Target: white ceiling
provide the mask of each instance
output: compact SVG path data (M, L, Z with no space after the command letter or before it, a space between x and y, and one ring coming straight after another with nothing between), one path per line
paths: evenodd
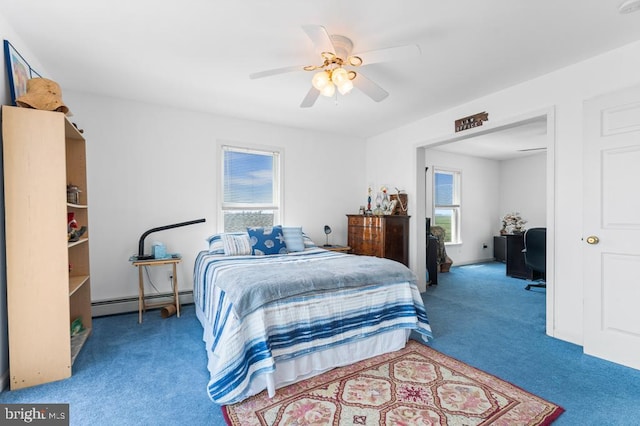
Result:
M466 0L446 1L424 0L327 0L314 2L299 0L186 0L178 1L124 0L98 1L74 0L0 0L0 14L4 16L49 75L66 89L154 103L308 129L330 130L342 134L368 137L640 39L640 12L621 16L616 9L620 0ZM301 29L301 24L323 24L330 34L341 34L354 40L354 53L408 44L419 44L423 55L400 63L371 64L360 71L391 94L378 104L356 90L335 100L321 97L311 109L300 109L299 105L310 86L311 73L301 71L250 81L249 73L286 66L319 63L311 41Z

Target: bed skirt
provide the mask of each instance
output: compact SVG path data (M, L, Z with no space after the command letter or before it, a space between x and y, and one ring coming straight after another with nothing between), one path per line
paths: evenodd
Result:
M343 344L338 347L317 351L294 358L276 362L275 370L270 372L264 372L252 377L251 381L244 391L241 400L259 393L266 389L270 397L274 396L277 389L323 373L334 368L352 364L359 361L379 355L400 350L405 346L411 332L411 329L395 329L381 333L356 341ZM197 316L204 328L203 339L207 347L211 347L214 337L211 328L208 324L201 309L196 304L195 308Z
M327 349L282 362L276 362L276 370L271 373L267 373L254 379L248 391L248 396L256 394L266 389L270 397L274 397L276 389L320 374L334 368L347 365L385 353L392 352L403 348L407 341L410 330L400 329L370 337L357 342L347 343L337 348Z

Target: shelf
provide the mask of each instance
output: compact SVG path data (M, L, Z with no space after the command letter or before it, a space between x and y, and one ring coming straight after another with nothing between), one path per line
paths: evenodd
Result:
M73 295L89 278L89 275L82 275L80 276L70 276L69 279L69 296Z
M84 141L85 139L82 133L80 133L78 129L71 123L67 117L65 117L65 135L67 139Z
M91 328L86 328L85 330L74 336L71 336L71 364L73 365L77 356L87 340L91 332Z
M68 378L72 373L70 362L76 358L92 331L91 290L89 246L89 211L87 193L86 145L84 137L62 113L2 105L2 152L4 160L4 211L6 252L12 255L6 259L6 292L9 370L11 374L10 389L14 390ZM71 212L78 225L87 226L79 241L69 241L68 217ZM82 198L66 198L64 188L71 183L83 189ZM80 317L86 330L76 336L70 336L70 324ZM60 226L62 218L67 218L67 227ZM46 256L34 256L44 252Z
M88 242L88 238L81 238L81 239L75 242L68 242L68 248L70 248L78 245L83 244Z

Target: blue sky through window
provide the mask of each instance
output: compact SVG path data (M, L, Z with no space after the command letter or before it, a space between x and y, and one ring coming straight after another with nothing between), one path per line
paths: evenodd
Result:
M446 173L441 173L435 172L435 205L449 205L453 204L453 175Z
M224 153L224 202L233 203L268 204L273 204L273 156L270 154L262 154L238 151L225 150Z

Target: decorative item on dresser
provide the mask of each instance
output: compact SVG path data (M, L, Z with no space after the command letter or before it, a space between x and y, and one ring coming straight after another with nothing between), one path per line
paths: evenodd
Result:
M405 191L401 190L396 187L396 194L391 194L390 197L392 203L395 202L394 207L391 214L396 215L407 215L408 207L408 196Z
M351 253L355 254L375 256L391 259L402 263L408 266L409 252L409 222L410 216L390 215L377 216L359 215L354 215L348 214L348 244L351 248Z

